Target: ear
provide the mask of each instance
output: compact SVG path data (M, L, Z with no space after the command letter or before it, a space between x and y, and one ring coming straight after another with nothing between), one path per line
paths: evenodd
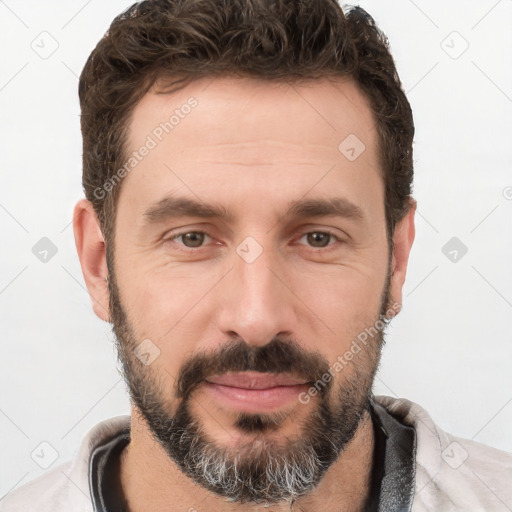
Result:
M96 315L101 319L108 322L110 321L109 305L109 295L107 281L108 271L106 261L106 248L98 219L91 203L85 199L81 199L75 206L73 220L73 227L77 251L86 285L93 304L93 309Z
M402 304L402 291L406 276L409 256L415 236L415 230L414 217L417 205L416 200L410 199L410 209L403 219L396 224L393 238L394 242L394 247L391 266L390 291L390 298L391 304Z

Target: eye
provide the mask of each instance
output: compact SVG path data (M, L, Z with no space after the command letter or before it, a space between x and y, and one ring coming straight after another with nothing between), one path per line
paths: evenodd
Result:
M168 242L177 243L187 249L197 249L203 247L210 236L209 234L203 231L190 231L179 233L167 239ZM312 231L303 234L300 238L299 242L305 238L310 247L320 249L335 245L336 243L342 241L340 238L330 231Z
M174 242L177 240L181 239L181 244L188 248L197 248L202 246L205 238L210 236L206 232L200 231L191 231L177 234L167 240Z
M323 248L334 244L329 244L329 240L335 239L335 241L341 241L339 237L338 237L333 233L329 231L313 231L304 234L299 240L306 238L308 244L315 248Z

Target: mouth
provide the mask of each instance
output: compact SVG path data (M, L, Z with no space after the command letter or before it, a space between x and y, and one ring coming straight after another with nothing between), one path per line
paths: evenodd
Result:
M217 401L230 408L252 413L263 413L278 409L297 401L299 394L307 389L309 385L307 380L294 377L283 374L272 374L257 372L240 372L208 377L203 384L208 393Z

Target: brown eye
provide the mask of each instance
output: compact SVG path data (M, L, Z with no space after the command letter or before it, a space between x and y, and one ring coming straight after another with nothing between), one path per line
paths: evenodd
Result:
M180 239L185 246L189 248L195 248L200 247L203 243L207 234L203 232L195 231L191 232L183 233L178 235L173 239Z
M329 241L333 238L333 235L327 232L322 232L313 232L305 234L307 238L308 243L313 247L320 248L326 247L329 245Z

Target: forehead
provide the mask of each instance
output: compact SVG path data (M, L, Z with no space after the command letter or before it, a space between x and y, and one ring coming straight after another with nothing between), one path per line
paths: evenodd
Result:
M348 195L360 195L362 209L370 208L370 202L383 200L381 171L378 163L376 129L373 117L366 99L352 80L343 78L332 80L325 79L293 84L246 78L217 77L197 80L177 92L163 94L154 89L144 96L134 110L129 122L127 156L138 154L133 170L129 168L121 195L142 213L148 202L155 202L179 191L190 197L205 197L215 193L215 199L221 202L237 191L249 198L259 196L260 207L262 199L274 203L280 196L286 204L313 188L322 195L342 184Z
M261 141L274 139L283 142L307 141L311 145L318 144L336 150L344 137L352 133L359 136L370 147L374 141L375 124L368 103L355 82L348 78L310 80L306 82L291 83L249 78L226 77L198 79L175 93L166 93L156 86L142 98L134 110L129 124L130 142L133 147L149 133L156 131L155 137L159 137L159 124L169 122L173 135L179 137L179 148L188 143L195 143L199 137L204 144L214 144L247 142L251 139ZM188 116L193 120L182 123ZM198 105L189 109L190 104ZM167 144L172 144L172 140L167 140Z

